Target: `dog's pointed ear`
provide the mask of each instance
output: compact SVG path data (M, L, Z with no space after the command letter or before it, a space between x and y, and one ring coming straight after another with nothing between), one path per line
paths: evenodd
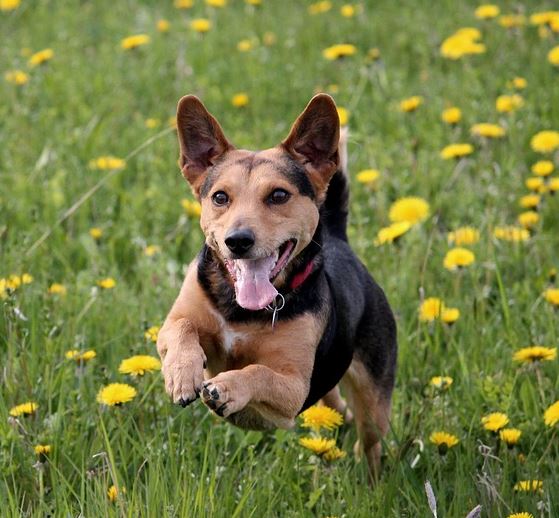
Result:
M294 123L288 136L280 145L304 167L320 202L324 198L330 179L337 170L339 163L338 147L340 130L339 118L335 104L332 98L326 94L317 94L311 100L303 112Z
M233 147L226 138L218 122L207 110L199 99L193 95L187 95L180 99L177 109L177 127L180 150L179 162L183 175L191 185L194 193L198 196L207 169L221 156Z

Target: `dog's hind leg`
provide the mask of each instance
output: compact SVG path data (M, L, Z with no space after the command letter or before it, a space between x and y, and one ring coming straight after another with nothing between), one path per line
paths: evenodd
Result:
M339 387L337 384L333 389L328 392L321 400L323 404L337 411L344 416L344 420L347 424L353 421L353 415L346 402L342 397L340 391Z
M355 357L342 382L342 387L353 412L359 440L356 446L356 454L364 453L368 463L370 478L373 483L377 481L380 473L380 461L382 448L381 441L389 429L390 408L391 396L377 386L363 363Z

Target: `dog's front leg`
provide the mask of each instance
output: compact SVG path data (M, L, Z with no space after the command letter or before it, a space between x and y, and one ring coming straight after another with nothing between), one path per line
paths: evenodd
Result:
M242 369L226 371L205 382L202 394L203 401L220 416L226 417L239 411L249 405L278 427L289 428L294 425L294 420L301 408L308 394L309 384L300 373L294 370L288 373L280 373L267 366L259 364L252 364Z
M165 387L167 392L172 398L174 402L186 406L197 398L201 390L204 377L204 370L206 363L206 356L199 343L198 334L194 325L186 318L180 318L176 319L168 318L158 335L157 348L162 360L162 371L165 381Z

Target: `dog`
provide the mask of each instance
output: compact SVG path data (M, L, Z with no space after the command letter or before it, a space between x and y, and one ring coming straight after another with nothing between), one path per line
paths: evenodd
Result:
M387 433L396 366L397 348L395 320L385 295L350 248L346 231L348 215L349 182L347 172L346 135L340 140L340 125L335 103L329 95L317 93L294 123L287 138L275 147L258 152L235 148L225 137L221 127L196 96L187 95L178 102L177 127L180 149L179 167L202 206L200 222L206 241L196 260L189 265L180 293L160 330L157 343L167 394L184 407L200 397L213 412L241 428L263 430L294 427L296 415L320 400L356 421L360 448L365 453L372 478L378 475L382 437ZM339 383L350 406L340 396Z

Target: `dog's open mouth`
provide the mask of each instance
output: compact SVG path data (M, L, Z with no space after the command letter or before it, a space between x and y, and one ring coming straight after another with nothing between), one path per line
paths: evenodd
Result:
M243 308L251 310L260 310L272 303L278 293L272 282L286 266L295 248L296 240L289 240L284 243L270 256L256 259L225 259L225 265L234 283L237 303Z

